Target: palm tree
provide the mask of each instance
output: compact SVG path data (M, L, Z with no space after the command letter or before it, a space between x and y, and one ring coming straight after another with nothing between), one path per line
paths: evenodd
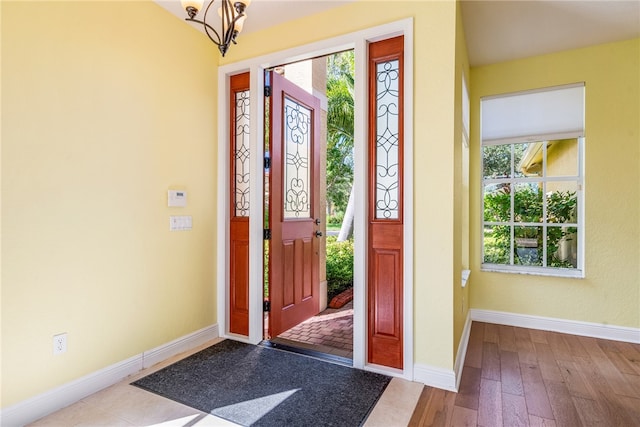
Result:
M328 134L327 141L327 203L333 209L342 211L346 210L343 220L339 241L347 239L352 233L353 214L348 205L353 205L352 198L353 168L354 112L354 56L353 51L347 51L329 57L327 75L327 94L328 102L327 125Z

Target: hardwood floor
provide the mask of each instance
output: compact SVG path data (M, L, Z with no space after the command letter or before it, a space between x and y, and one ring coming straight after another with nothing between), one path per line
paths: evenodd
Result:
M483 426L487 427L508 426L640 426L640 345L572 335L491 324L473 322L459 392L455 393L428 387L424 387L409 426Z

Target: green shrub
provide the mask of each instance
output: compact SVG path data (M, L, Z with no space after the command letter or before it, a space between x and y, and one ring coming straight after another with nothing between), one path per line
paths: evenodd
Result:
M511 228L507 225L487 225L484 230L484 263L509 264L511 247ZM520 186L514 195L514 208L515 222L530 222L542 224L543 208L542 192L528 186ZM547 224L559 224L576 222L577 197L575 192L569 191L557 191L547 193ZM560 245L575 238L576 227L547 226L547 267L573 268L577 267L569 261L558 258L557 253ZM542 265L543 228L539 226L516 226L514 230L514 238L534 238L538 240L537 251L518 250L517 244L514 250L514 263L518 265ZM486 193L484 197L484 219L488 222L509 222L511 217L511 194L507 192L496 191L491 193ZM535 255L533 258L527 255Z
M326 262L326 272L328 287L328 300L330 301L333 297L350 288L353 286L353 255L354 251L352 239L341 242L337 242L337 236L327 236L326 241L326 251L327 255Z
M326 220L328 225L341 225L343 221L344 214L343 212L339 212L333 215L329 216L328 216Z

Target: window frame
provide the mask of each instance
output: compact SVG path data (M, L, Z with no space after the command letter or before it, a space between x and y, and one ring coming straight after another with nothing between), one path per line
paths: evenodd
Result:
M583 116L581 129L556 128L546 134L530 135L503 135L498 139L483 138L481 121L480 156L480 204L481 226L479 231L480 243L480 263L481 271L500 272L578 278L585 278L585 251L584 164L585 143L584 120ZM547 232L550 227L569 227L577 229L576 268L571 268L546 266L548 259L547 249L549 244ZM549 222L547 216L548 196L547 184L555 182L576 183L576 208L577 221L564 223ZM576 175L547 175L547 142L568 139L577 139L577 166ZM516 248L515 240L517 227L540 227L542 234L542 266L516 264L514 252ZM514 212L516 187L518 183L539 183L542 194L541 217L538 222L524 222L516 221L516 213ZM486 226L509 226L510 238L508 264L501 264L485 262L485 230ZM487 186L492 184L508 184L510 190L509 221L486 221L485 216L485 193ZM520 144L530 144L533 143L542 143L543 157L543 164L540 176L517 176L516 171L517 162L514 147ZM485 150L486 146L510 146L510 177L485 178ZM518 95L536 94L569 88L584 87L584 83L566 85L481 98L481 119L483 112L483 101ZM576 110L566 111L575 116ZM581 107L584 115L584 96ZM535 104L532 109L539 108Z

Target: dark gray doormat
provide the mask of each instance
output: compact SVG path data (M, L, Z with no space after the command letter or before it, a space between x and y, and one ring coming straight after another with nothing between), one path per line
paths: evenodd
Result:
M133 385L241 425L250 426L357 426L362 424L390 381L391 377L339 365L284 351L225 340L163 369L138 380Z

